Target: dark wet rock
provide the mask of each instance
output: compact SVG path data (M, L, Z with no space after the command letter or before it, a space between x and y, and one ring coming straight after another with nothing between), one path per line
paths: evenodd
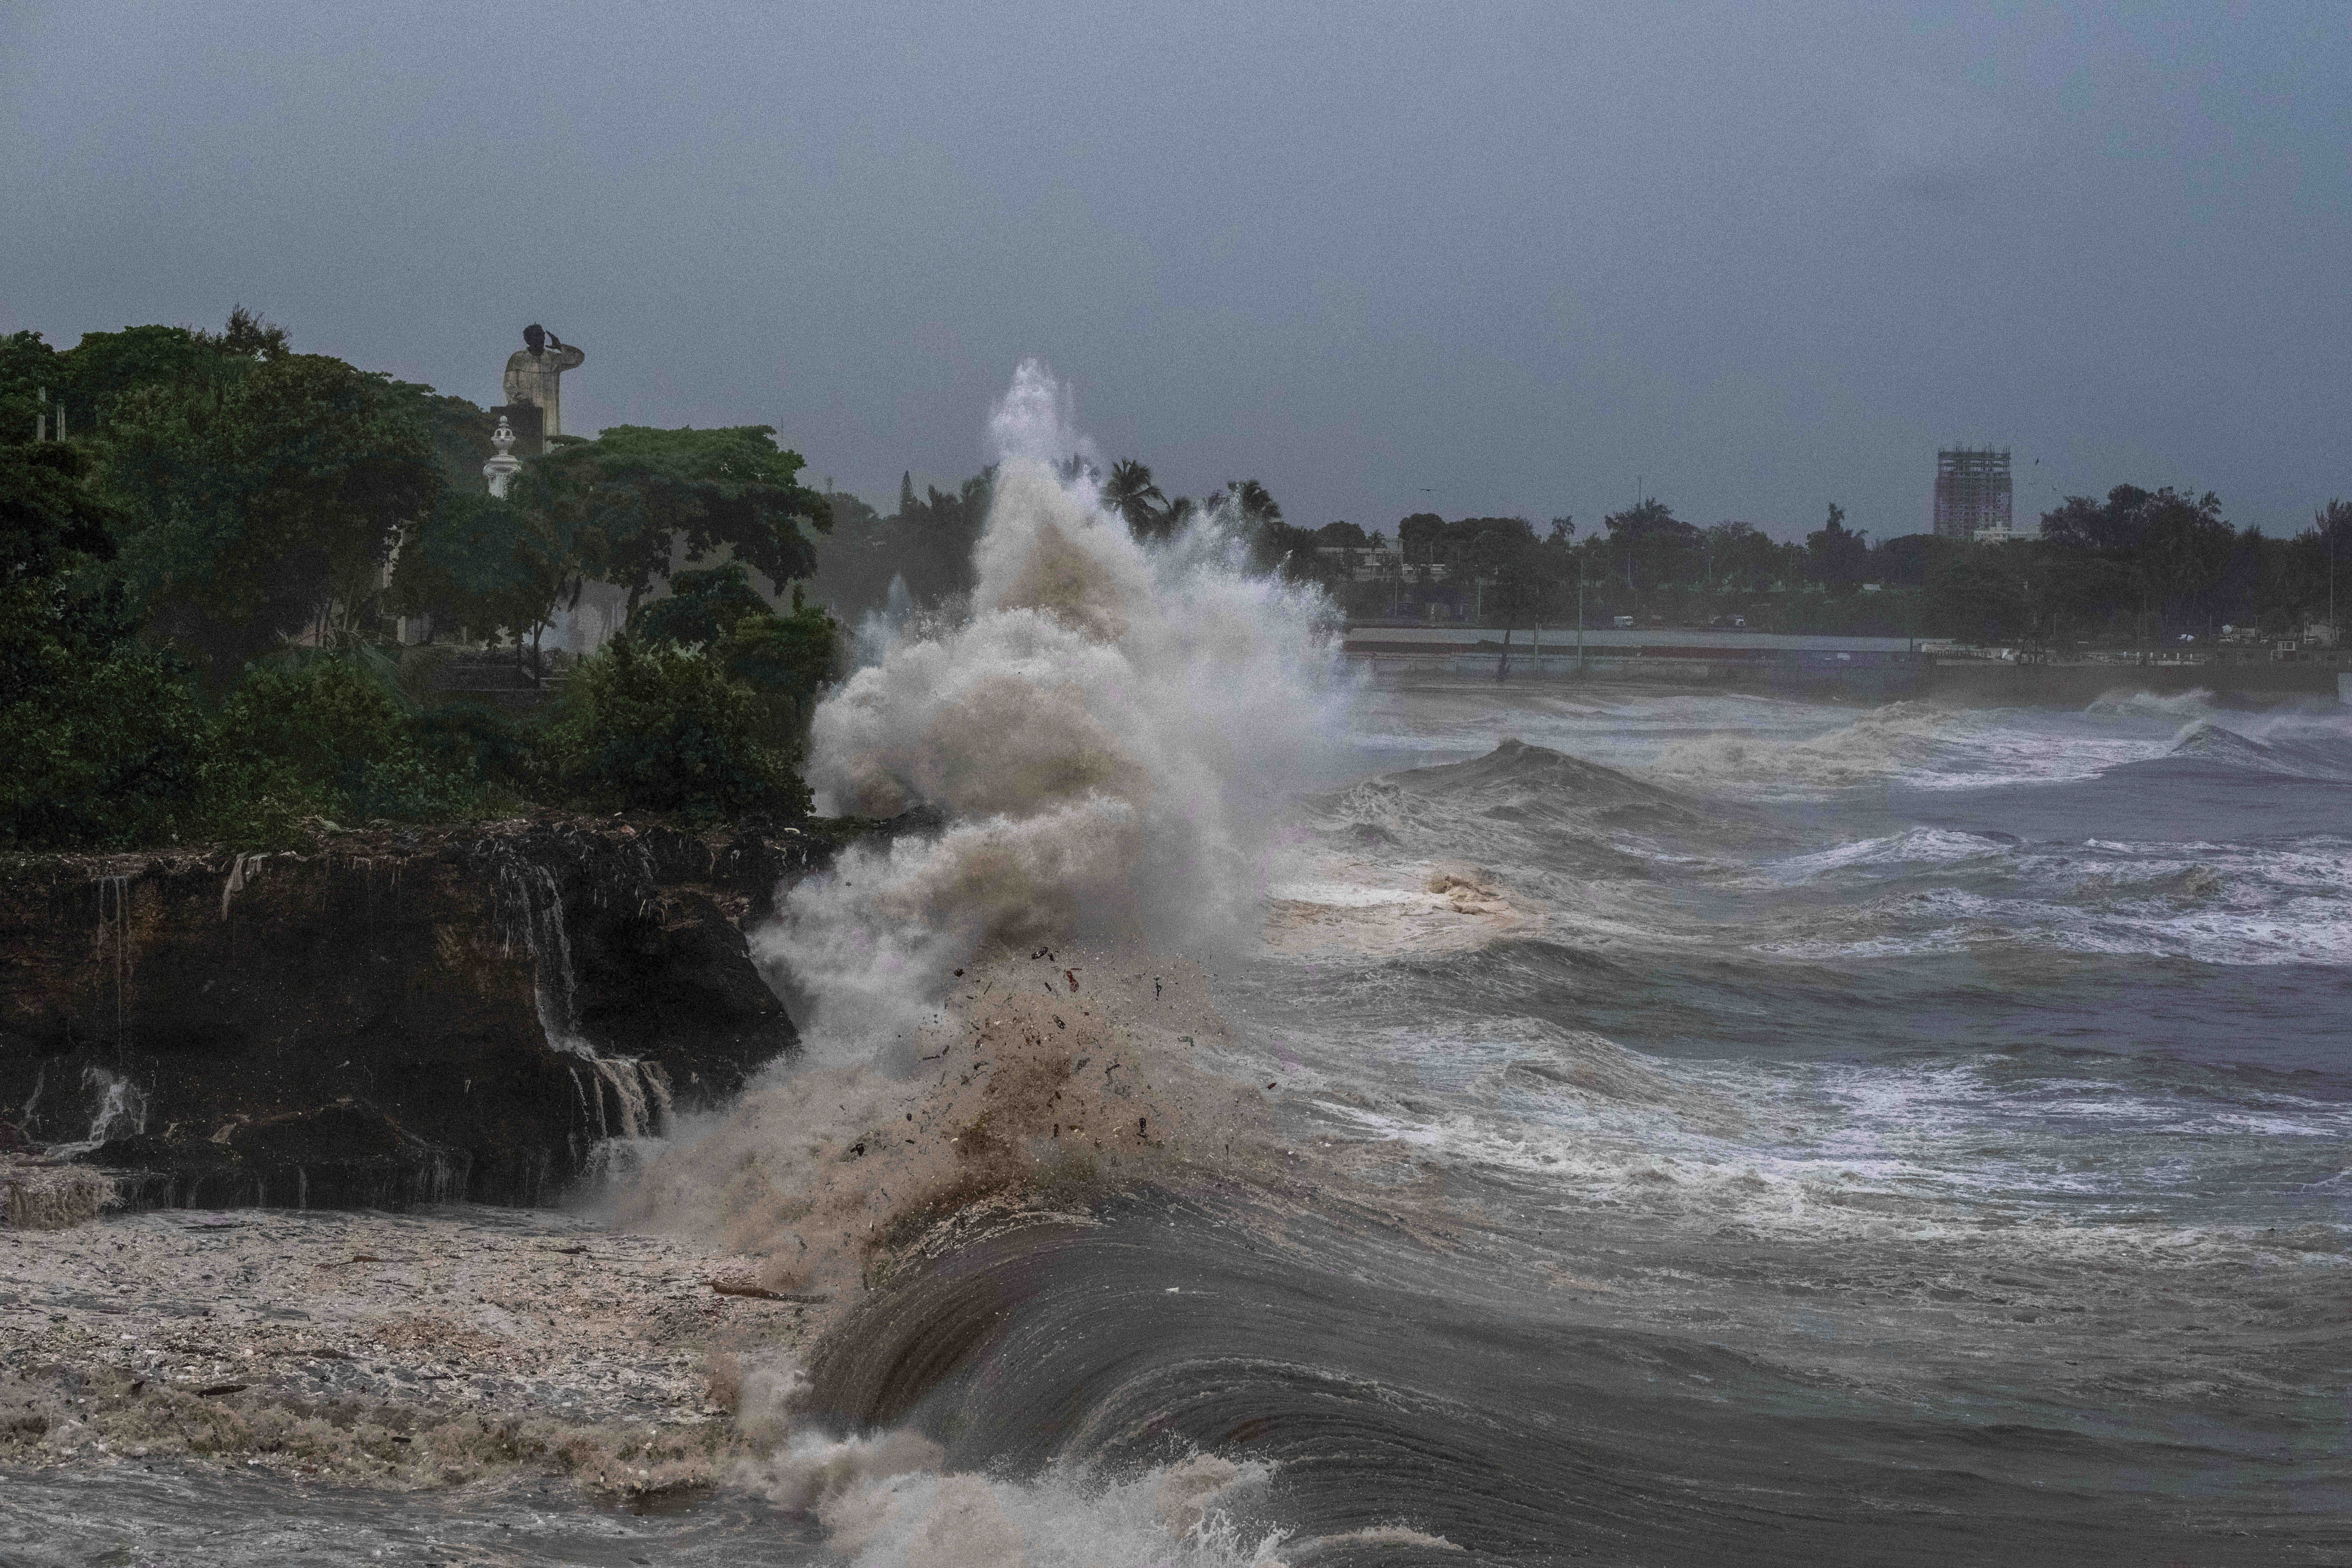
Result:
M231 1122L214 1139L165 1139L140 1133L111 1139L89 1154L91 1163L125 1173L119 1180L122 1200L135 1206L216 1208L233 1206L408 1208L418 1204L453 1201L467 1190L475 1151L441 1145L408 1133L380 1109L353 1101ZM485 1173L490 1182L507 1173Z
M216 853L20 858L0 886L0 1114L32 1142L116 1171L125 1201L144 1205L405 1206L435 1201L550 1202L590 1165L604 1139L659 1131L673 1113L730 1095L761 1065L798 1043L791 1020L751 962L742 927L772 914L778 888L823 865L856 829L759 824L730 834L691 835L650 819L520 821L465 831L321 832L311 849L259 857Z

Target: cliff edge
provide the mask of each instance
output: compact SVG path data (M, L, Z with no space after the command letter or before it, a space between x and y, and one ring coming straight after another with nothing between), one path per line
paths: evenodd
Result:
M18 1166L59 1161L113 1172L116 1201L133 1206L407 1207L424 1202L541 1205L687 1110L731 1096L761 1065L798 1045L792 1021L749 957L742 926L771 912L778 889L829 860L837 842L819 824L697 836L646 820L541 818L450 830L319 831L301 852L20 858L0 885L0 1123L13 1124Z

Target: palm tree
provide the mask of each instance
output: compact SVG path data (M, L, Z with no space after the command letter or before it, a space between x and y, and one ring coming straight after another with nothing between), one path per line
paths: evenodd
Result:
M1165 503L1166 498L1155 483L1150 467L1137 460L1124 459L1115 462L1109 477L1101 492L1104 504L1122 517L1138 540L1165 535L1168 514L1154 508L1154 503Z
M1253 526L1282 522L1282 510L1256 479L1229 482L1226 489L1227 496L1243 520Z

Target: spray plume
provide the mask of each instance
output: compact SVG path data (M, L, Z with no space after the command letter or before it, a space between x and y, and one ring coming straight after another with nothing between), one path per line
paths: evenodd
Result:
M946 821L935 835L857 849L793 891L754 950L812 1005L809 1059L775 1074L640 1175L619 1203L622 1223L690 1233L763 1258L762 1285L845 1309L863 1289L872 1255L948 1214L972 1214L997 1198L1215 1170L1279 1180L1255 1086L1228 1082L1192 1059L1228 1040L1198 964L1177 957L1138 962L1145 946L1193 946L1238 936L1255 914L1252 797L1287 789L1341 720L1336 650L1322 595L1250 576L1230 521L1213 514L1175 540L1146 549L1099 503L1061 390L1034 362L1023 366L991 425L1003 455L968 616L877 621L878 656L819 708L809 771L824 809L882 816L928 805ZM1202 1457L1124 1481L1053 1475L1026 1483L942 1473L939 1450L909 1431L840 1438L761 1420L758 1407L788 1404L784 1383L746 1407L742 1429L771 1454L738 1479L822 1520L835 1550L859 1562L985 1565L1097 1561L1107 1541L1134 1561L1270 1563L1278 1535L1244 1540L1218 1510L1223 1498L1264 1478Z
M976 585L968 619L949 626L913 620L816 713L810 774L824 809L881 816L928 805L950 823L939 837L847 855L833 875L796 889L762 950L814 1003L820 1055L859 1060L922 1016L951 966L993 941L1008 946L1074 934L1195 947L1240 931L1251 902L1249 796L1288 781L1318 739L1335 734L1339 691L1328 602L1317 592L1248 575L1227 520L1213 514L1170 545L1146 549L1100 504L1091 478L1059 462L1087 448L1070 429L1068 397L1036 362L1024 362L991 423L1003 457L989 521L975 548Z

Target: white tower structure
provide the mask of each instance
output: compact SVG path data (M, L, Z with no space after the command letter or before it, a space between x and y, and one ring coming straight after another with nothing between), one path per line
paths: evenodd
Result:
M483 472L488 482L488 493L495 498L505 499L513 478L522 466L521 460L512 456L510 449L518 438L507 416L502 415L491 439L497 450L495 456L483 464Z

